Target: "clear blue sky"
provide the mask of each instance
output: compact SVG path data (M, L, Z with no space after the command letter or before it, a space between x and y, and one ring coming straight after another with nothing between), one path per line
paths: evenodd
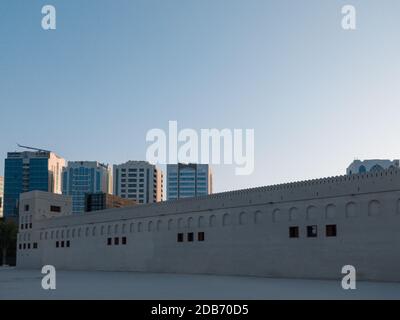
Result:
M214 166L215 190L219 191L340 174L354 158L400 158L400 78L400 2L396 0L273 0L63 0L30 1L20 0L1 0L0 8L0 157L5 159L7 151L14 151L17 142L53 150L68 160L96 160L112 164L132 159L144 159L147 145L145 140L146 132L152 128L167 128L169 120L177 120L180 128L255 128L256 170L252 176L236 177L232 166ZM341 6L352 3L357 9L357 31L344 31L341 27ZM57 31L44 31L41 27L41 7L50 3L57 8ZM4 168L4 161L0 162L0 173Z

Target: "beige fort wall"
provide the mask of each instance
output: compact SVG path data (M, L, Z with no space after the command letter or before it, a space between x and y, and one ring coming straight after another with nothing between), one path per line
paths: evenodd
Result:
M400 281L400 170L393 169L384 172L336 177L216 194L195 199L188 199L71 216L69 199L62 196L38 192L33 192L21 195L20 216L21 225L28 221L28 228L20 230L18 238L17 266L23 268L40 268L47 263L62 269L89 270L118 270L152 272L195 273L234 275L250 275L270 277L337 279L342 277L341 270L344 265L354 265L359 279L387 281ZM337 234L333 237L326 237L326 225L336 226ZM309 238L306 231L308 226L317 226L317 237ZM299 238L289 238L289 227L298 227ZM51 205L61 207L60 213L50 212ZM183 233L184 242L177 242L178 233ZM193 233L194 242L187 241L188 233ZM198 241L198 233L204 233L204 241ZM118 246L113 243L116 237L119 242ZM107 245L110 237L113 244ZM121 244L124 237L127 244Z

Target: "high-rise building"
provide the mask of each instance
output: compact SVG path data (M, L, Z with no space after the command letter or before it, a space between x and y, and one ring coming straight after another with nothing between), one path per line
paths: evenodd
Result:
M60 194L62 189L61 177L66 161L52 152L43 150L36 150L38 151L9 152L5 164L4 191L4 208L3 213L5 218L18 216L18 205L20 194L25 192L34 191L42 191Z
M130 161L119 165L114 165L113 173L114 179L114 194L122 198L132 199L139 203L151 203L163 201L163 174L161 170L155 166L145 161Z
M136 205L136 201L128 199L124 199L120 197L102 192L97 192L99 193L94 193L86 194L85 199L85 211L90 212L116 208L130 207Z
M185 164L179 163L177 164L171 164L167 165L167 194L168 200L174 200L184 198L189 198L198 196L207 195L212 193L212 175L211 170L208 164Z
M112 178L110 166L94 161L74 161L72 162L68 162L68 166L63 171L63 176L62 191L63 195L71 196L73 203L73 214L85 213L85 195L88 193L96 193L98 192L111 193L112 183Z
M4 178L2 177L0 177L0 217L3 217L3 211L4 197L3 192L4 194Z
M400 166L400 161L398 160L386 160L375 159L371 160L354 160L349 166L346 171L347 175L364 173L371 172L378 172L391 168L399 168Z

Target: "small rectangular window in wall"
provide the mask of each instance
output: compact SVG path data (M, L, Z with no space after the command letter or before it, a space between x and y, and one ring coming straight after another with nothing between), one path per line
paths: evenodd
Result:
M68 239L66 242L66 247L70 247L70 241Z
M326 225L326 236L329 237L336 237L337 235L337 226L335 225Z
M23 249L22 248L22 244L19 244L19 250Z
M313 226L307 226L307 237L312 238L318 237L317 236L317 226L315 225L311 225Z
M112 238L108 238L107 240L107 244L108 246L112 245Z
M127 243L127 238L126 237L122 237L122 245L126 245Z
M194 240L194 234L192 233L188 233L187 238L189 242L193 242Z
M23 247L23 249L26 249L26 244L24 242Z
M29 211L29 205L25 205L25 211Z
M299 238L299 227L297 226L291 226L293 227L289 227L289 237L292 238Z
M56 248L59 248L59 241L56 241Z
M31 244L29 242L27 245L28 250L29 249L31 248Z
M50 206L50 211L53 212L60 213L61 211L61 207L59 206Z
M119 238L117 237L114 238L114 243L115 245L119 245Z
M29 226L30 230L32 227L32 223L30 223Z
M183 242L184 236L184 234L182 233L178 233L177 236L177 242Z
M24 228L24 224L21 224L20 227L21 230L25 229Z
M205 240L205 233L203 232L198 232L198 241L202 242L203 241Z
M61 241L61 247L64 247L65 243L64 241Z
M33 243L33 249L37 249L38 248L38 244L36 243L37 242Z

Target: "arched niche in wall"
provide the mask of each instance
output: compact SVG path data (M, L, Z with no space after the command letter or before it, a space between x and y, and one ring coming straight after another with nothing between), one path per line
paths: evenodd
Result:
M103 225L102 224L100 234L103 235L104 235L105 230L105 226ZM73 238L74 236L74 229L73 231Z
M239 215L239 223L240 225L244 225L248 224L248 214L245 212L241 212Z
M202 228L206 226L206 222L204 217L202 216L201 215L198 219L198 227L201 228Z
M154 231L154 225L153 221L149 221L148 224L148 226L147 231L150 232Z
M130 223L130 233L133 233L134 231L134 223Z
M142 232L143 230L143 224L144 223L140 222L136 225L138 225L138 230L137 228L138 232Z
M121 229L122 234L125 234L126 232L126 224L124 224L126 223L122 224L122 231Z
M157 223L157 231L160 231L162 228L162 220L158 220Z
M326 219L332 219L336 218L336 206L333 204L328 204L325 209L325 215Z
M119 228L117 223L114 227L114 234L117 235L119 231Z
M184 225L183 218L179 218L178 221L178 228L184 228Z
M223 216L223 226L227 226L231 225L231 218L230 214L226 213Z
M295 221L299 219L299 211L297 207L293 207L289 209L289 217L290 221Z
M262 221L262 212L259 210L258 210L254 212L254 223L256 224L260 224Z
M216 227L217 222L216 221L216 217L215 215L211 215L209 219L209 223L210 227Z
M397 202L396 214L400 215L400 199L398 199Z
M346 204L346 217L349 218L357 217L357 206L355 202L350 202Z
M281 208L277 208L272 211L272 221L275 222L287 222L289 219L289 213L287 210L279 209Z
M306 212L307 220L317 220L319 218L318 211L317 207L313 205L311 205L307 207Z
M168 230L172 230L173 228L173 219L169 219L168 224Z
M187 221L187 224L188 228L193 228L194 226L193 217L189 217Z
M368 215L371 216L379 216L381 213L381 206L379 201L377 200L373 200L369 202L368 207Z
M273 220L274 222L278 222L282 220L281 211L281 210L277 208L278 209L274 209L272 215Z

